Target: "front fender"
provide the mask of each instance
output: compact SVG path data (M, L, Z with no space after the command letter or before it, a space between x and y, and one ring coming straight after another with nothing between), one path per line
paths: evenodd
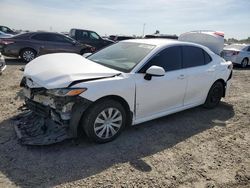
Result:
M69 125L69 129L68 134L73 137L77 137L78 133L78 127L82 117L84 113L87 109L92 103L92 101L85 99L81 99L81 100L76 102L73 106L71 112L71 117Z

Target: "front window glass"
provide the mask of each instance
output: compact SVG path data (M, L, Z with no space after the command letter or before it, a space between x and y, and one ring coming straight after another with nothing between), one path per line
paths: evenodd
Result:
M111 68L121 71L125 72L129 72L147 55L156 47L153 45L145 44L129 42L120 42L103 49L88 57L88 59L105 66Z
M141 73L145 73L148 68L154 65L157 66L163 67L165 71L172 71L177 70L182 68L182 62L181 47L177 46L173 46L175 47L169 47L165 49L153 57L139 72Z
M95 33L94 32L90 32L90 38L95 40L99 40L100 37Z
M86 31L79 31L75 34L77 34L77 39L82 40L88 40L89 39L88 32Z

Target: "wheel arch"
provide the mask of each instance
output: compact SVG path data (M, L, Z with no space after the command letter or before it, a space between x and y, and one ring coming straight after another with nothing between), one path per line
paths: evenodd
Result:
M247 60L249 64L249 57L244 57L243 56L242 61L245 59L247 59Z
M126 122L126 126L128 126L132 124L133 114L133 112L131 111L129 106L126 100L120 96L116 95L108 95L100 98L93 102L86 99L82 99L76 103L75 104L72 109L72 116L70 120L69 129L69 134L74 137L76 137L79 135L79 131L81 127L80 124L81 121L85 114L91 107L92 106L104 100L111 99L116 101L120 103L124 108L126 112L126 115L129 115Z
M32 47L24 47L20 49L19 52L19 56L21 56L21 54L24 50L29 49L33 50L34 52L35 50L36 56L38 54L38 50Z
M120 103L124 108L126 112L126 113L128 116L127 120L126 125L127 126L132 124L133 114L133 113L130 108L128 103L125 99L120 96L116 95L106 95L108 96L104 96L100 98L93 103L94 104L103 100L111 99L116 101Z
M223 97L225 97L226 91L226 81L224 79L220 78L221 79L218 79L214 82L210 88L217 82L221 82L223 85Z

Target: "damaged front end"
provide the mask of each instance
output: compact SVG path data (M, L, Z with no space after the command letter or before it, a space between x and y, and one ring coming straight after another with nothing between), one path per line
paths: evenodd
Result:
M29 78L24 77L20 85L23 87L23 91L25 98L25 111L27 112L22 113L15 118L14 124L15 130L19 139L22 144L31 145L46 145L55 143L60 142L66 139L72 138L77 136L77 128L83 113L92 102L79 96L82 92L86 91L86 88L79 88L73 89L69 88L59 89L48 89L41 87L30 87L29 81L33 81Z

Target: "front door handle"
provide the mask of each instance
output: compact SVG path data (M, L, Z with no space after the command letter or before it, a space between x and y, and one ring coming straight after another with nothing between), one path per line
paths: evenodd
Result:
M214 69L208 69L207 72L214 72L216 70Z
M184 79L185 77L186 76L182 74L178 76L178 79Z

